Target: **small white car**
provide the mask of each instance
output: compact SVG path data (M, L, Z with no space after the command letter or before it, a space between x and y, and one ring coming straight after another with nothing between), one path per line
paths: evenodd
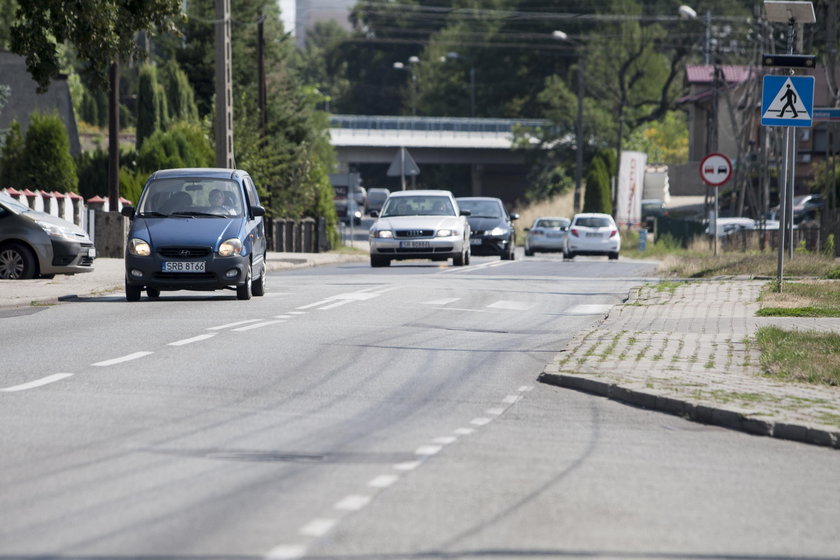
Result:
M581 213L574 216L570 225L566 241L566 258L571 259L578 255L607 255L611 261L619 258L621 243L619 230L613 218L609 214L597 213Z
M371 267L389 266L392 260L423 259L442 261L452 258L455 266L469 265L470 255L470 228L467 219L468 211L461 211L452 193L445 190L396 191L389 195L380 212L371 213L377 219L371 228L369 238Z

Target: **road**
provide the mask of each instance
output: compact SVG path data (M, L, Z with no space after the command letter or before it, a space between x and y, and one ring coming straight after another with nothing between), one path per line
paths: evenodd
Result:
M271 274L266 296L243 302L232 294L165 293L158 301L125 302L122 294L106 295L2 319L4 367L0 371L0 559L81 559L454 558L839 558L840 548L836 522L840 513L840 453L829 449L758 437L702 425L538 383L537 375L580 329L588 328L652 273L651 264L583 258L570 262L549 256L511 261L476 257L468 268L420 261L395 263L385 270L352 264Z

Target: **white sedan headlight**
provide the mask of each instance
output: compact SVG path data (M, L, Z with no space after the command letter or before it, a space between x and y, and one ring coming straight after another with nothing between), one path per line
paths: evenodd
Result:
M132 238L128 244L128 250L129 254L136 256L149 256L151 253L150 245L145 241L141 239L136 238Z
M376 238L385 239L390 239L394 237L392 230L375 230L371 232L372 237Z
M240 239L236 238L231 238L221 243L218 252L219 256L223 257L227 257L240 254L242 250L242 243Z
M487 233L487 235L492 236L502 236L507 234L509 230L507 228L497 227Z
M457 234L459 233L454 230L450 229L441 229L436 232L436 237L449 237L459 235Z

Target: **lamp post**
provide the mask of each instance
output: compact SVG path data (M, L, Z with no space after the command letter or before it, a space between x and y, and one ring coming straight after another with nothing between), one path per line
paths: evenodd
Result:
M416 56L410 56L407 63L399 62L393 62L393 69L404 70L410 72L412 87L411 100L413 117L417 115L416 107L417 95L417 84L416 73L414 69L415 64L419 63L419 58Z
M580 51L581 43L571 40L565 32L558 30L552 31L552 37L556 39L569 42L574 46L578 61L577 78L577 113L575 130L576 140L575 175L575 186L573 202L573 213L580 212L581 206L582 174L583 162L583 100L585 93L585 78L584 74L585 62L585 57Z
M444 61L447 59L464 60L468 61L470 65L469 73L470 93L470 117L474 119L476 115L475 106L476 108L475 74L475 66L471 59L465 57L454 51L450 51L440 60Z

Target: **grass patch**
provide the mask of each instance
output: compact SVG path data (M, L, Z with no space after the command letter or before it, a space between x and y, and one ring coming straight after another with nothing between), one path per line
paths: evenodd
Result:
M761 353L760 363L769 375L778 379L819 385L840 386L840 334L812 331L788 331L775 327L762 327L756 333L756 341Z
M716 256L695 252L672 253L665 256L660 265L659 272L665 276L687 278L708 278L722 276L775 277L777 273L777 255L768 252L734 253L723 253ZM803 277L828 278L835 274L840 274L837 259L817 254L802 254L791 260L785 259L784 273L785 277Z
M840 317L840 281L832 280L810 280L808 281L784 282L781 291L777 291L775 282L771 282L763 288L759 297L762 307L758 312L757 316L774 317Z

